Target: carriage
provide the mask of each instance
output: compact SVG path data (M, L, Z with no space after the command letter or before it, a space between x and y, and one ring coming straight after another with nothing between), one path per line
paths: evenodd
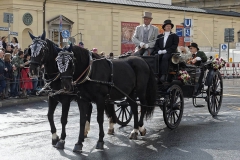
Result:
M183 114L184 106L184 98L191 98L194 107L204 107L204 105L198 105L197 102L198 99L204 99L206 102L208 107L209 113L213 116L217 115L221 107L223 92L223 83L221 75L218 69L214 69L212 58L208 61L204 63L199 66L188 65L180 61L180 57L179 53L172 54L171 63L169 67L168 83L162 83L158 84L158 96L156 100L156 106L159 106L163 112L164 121L168 128L173 129L177 128L180 123ZM115 111L117 119L117 124L124 126L128 124L131 120L132 116L131 110L126 99L121 101L115 101ZM150 66L153 70L157 79L159 66L159 55L154 56L144 56L142 57ZM190 74L190 79L185 83L180 79L179 74L182 70L186 70ZM135 100L138 101L137 97Z

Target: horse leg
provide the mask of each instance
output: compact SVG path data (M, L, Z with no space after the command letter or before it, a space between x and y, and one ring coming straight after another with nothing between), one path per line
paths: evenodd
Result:
M106 104L105 112L107 115L109 119L109 123L108 132L109 135L113 135L114 133L114 124L116 123L116 119L114 107L114 104Z
M129 138L129 139L133 139L135 140L137 139L138 131L138 125L139 127L138 122L138 105L134 102L129 99L127 99L128 102L131 107L132 112L134 117L134 128L132 132L130 133ZM131 99L135 99L133 97L135 96L130 96Z
M105 149L103 148L104 142L103 140L104 136L104 131L103 127L104 117L104 112L105 102L102 100L105 98L101 98L100 97L101 101L97 103L97 119L99 126L99 137L96 147L96 149Z
M87 117L86 121L84 135L86 139L88 133L90 130L90 123L92 111L93 105L92 107L92 103L89 103L89 106L88 111L86 115L87 116L86 119Z
M59 149L64 149L66 134L66 127L68 115L70 106L70 102L71 102L68 96L67 98L66 96L65 100L62 100L62 114L61 118L62 130L61 137L59 141L56 145L55 147Z
M139 123L139 131L141 135L141 136L145 136L146 134L146 130L143 124L143 122L144 116L146 112L146 108L143 106L141 106L141 112L140 119L138 125Z
M49 96L48 99L48 112L47 117L48 115L48 120L50 124L52 136L52 145L56 145L59 140L59 137L56 132L56 128L54 123L54 119L53 117L56 107L58 103L58 101L57 101L52 97Z
M84 135L85 130L85 126L87 118L86 113L90 113L88 112L89 108L89 102L86 101L82 99L78 98L77 100L78 106L80 113L80 129L79 134L78 141L75 145L73 151L74 152L80 152L80 153L82 152L83 144L82 144L84 141L85 136Z

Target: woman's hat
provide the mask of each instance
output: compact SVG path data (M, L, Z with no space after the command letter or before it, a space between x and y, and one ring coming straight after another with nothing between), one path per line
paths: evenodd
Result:
M193 47L197 49L198 50L199 50L198 45L195 43L191 43L190 47L189 45L188 48Z
M172 24L171 20L165 20L163 25L162 28L164 29L166 25L169 25L167 24L171 25L172 29L174 26L174 24Z

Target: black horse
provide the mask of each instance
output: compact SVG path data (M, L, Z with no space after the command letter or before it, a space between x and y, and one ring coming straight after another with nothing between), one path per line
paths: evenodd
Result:
M48 96L48 120L50 124L52 136L52 143L55 147L60 149L64 149L66 134L65 128L67 123L68 114L70 106L71 101L75 99L78 103L79 110L82 105L87 105L87 118L85 113L85 116L87 120L86 122L86 126L84 136L87 136L87 134L90 129L90 119L92 111L92 107L91 103L87 103L81 104L79 100L80 99L78 96L74 95L61 94L57 94L53 96ZM45 30L41 37L37 37L33 36L30 32L29 34L33 41L28 51L31 56L30 69L30 74L33 75L38 75L40 67L44 64L44 69L45 71L44 76L47 82L50 83L50 87L53 91L57 91L61 89L61 81L59 77L59 72L56 64L55 59L57 56L57 51L55 48L56 44L55 44L51 41L47 39L45 41ZM62 105L62 114L61 118L62 130L60 140L56 132L56 127L55 127L53 115L57 105L60 102Z
M61 71L60 77L62 77L62 86L67 91L71 91L73 84L80 93L80 97L85 101L97 103L97 119L99 126L99 137L96 148L99 149L103 149L103 144L104 132L103 128L104 116L104 107L106 103L126 97L134 115L134 128L129 137L131 139L137 139L138 129L143 137L146 133L146 130L143 125L144 116L151 117L153 112L157 94L157 83L154 74L146 62L141 57L131 56L126 58L110 61L106 59L98 59L91 61L92 58L90 53L84 48L75 47L73 50L74 57L77 60L72 60L73 58L69 58L71 53L66 51L60 52L57 61L59 70ZM84 117L80 117L80 135L81 137L75 147L82 151L82 143L84 139L83 135L85 122ZM136 95L141 103L141 112L140 119L138 122L138 104L134 100ZM72 83L73 78L76 80ZM71 80L69 77L73 76ZM70 51L71 47L67 50Z

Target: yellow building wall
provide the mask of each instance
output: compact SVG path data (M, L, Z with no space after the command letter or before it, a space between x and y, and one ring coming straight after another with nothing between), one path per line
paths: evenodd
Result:
M141 24L143 23L142 14L143 16L144 11L151 11L153 14L152 24L163 24L164 20L169 19L176 25L180 25L183 21L184 18L191 18L193 22L192 33L192 41L198 43L200 47L211 47L218 48L220 43L224 43L224 28L235 28L235 43L238 39L237 33L240 29L240 18L227 16L206 14L191 12L187 12L170 10L128 6L86 2L66 0L48 0L46 4L46 18L45 27L47 35L47 38L49 38L48 26L47 21L57 16L62 15L74 22L71 33L72 36L78 33L82 33L83 42L88 49L97 48L99 52L104 51L107 55L112 51L115 55L119 55L121 51L121 22L137 22ZM3 12L9 12L14 14L14 22L11 27L11 31L18 32L18 39L23 49L31 43L31 40L27 33L28 31L32 32L35 36L41 35L43 30L43 0L32 1L26 0L11 0L9 1L1 1L0 12L0 17L3 17ZM25 13L31 13L33 17L33 23L29 26L27 26L23 23L22 18ZM6 27L9 25L0 21L0 27ZM0 31L1 36L7 35L8 32L4 31ZM75 37L77 45L80 40L80 35ZM234 48L234 42L230 45ZM176 30L174 26L173 33Z

